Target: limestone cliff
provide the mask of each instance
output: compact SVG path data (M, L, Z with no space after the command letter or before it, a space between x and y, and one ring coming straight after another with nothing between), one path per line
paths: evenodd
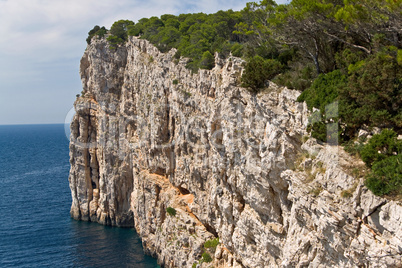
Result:
M73 218L109 225L135 228L141 237L146 252L154 256L166 267L191 267L195 263L203 267L400 267L402 248L402 203L376 197L363 186L361 176L363 164L345 153L340 147L319 144L306 133L308 112L305 104L296 102L299 92L272 85L257 96L238 86L242 70L241 59L231 57L223 61L217 56L214 70L201 70L195 75L185 68L186 59L174 59L175 50L163 54L146 41L131 37L127 44L111 51L105 40L94 40L88 47L81 61L80 71L85 94L75 101L76 114L71 124L70 162L71 168L69 179L73 199L71 213ZM220 243L216 248L204 249L204 242L218 236ZM213 257L212 262L201 261L204 250ZM171 215L165 211L169 207L175 208L176 215Z

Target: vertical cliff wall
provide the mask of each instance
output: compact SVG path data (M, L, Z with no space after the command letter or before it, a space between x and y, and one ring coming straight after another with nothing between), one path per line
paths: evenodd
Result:
M212 70L200 70L198 74L192 74L185 67L185 59L175 60L173 51L163 54L146 41L132 37L125 46L110 51L106 40L94 40L88 47L81 61L80 71L85 94L75 101L76 114L71 124L70 160L71 168L69 179L72 196L71 216L76 219L123 227L135 227L142 239L146 252L158 258L159 262L167 267L191 267L194 262L203 267L315 267L323 266L342 267L395 267L401 265L402 239L402 203L373 196L363 185L358 171L363 167L362 163L346 154L339 147L317 144L314 139L308 139L306 131L308 112L304 104L295 102L299 92L272 85L257 96L238 86L242 70L240 59L231 57L225 61L216 56L216 67ZM204 249L204 242L218 236L220 243L216 248ZM211 263L201 261L204 250L214 258ZM174 208L177 215L171 215L166 211L168 207Z

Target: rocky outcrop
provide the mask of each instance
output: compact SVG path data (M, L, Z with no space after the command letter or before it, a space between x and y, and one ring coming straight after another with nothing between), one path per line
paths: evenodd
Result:
M73 218L109 225L135 228L142 239L145 251L155 257L166 267L190 267L195 263L200 267L393 267L401 266L402 240L402 203L373 196L362 184L364 165L337 146L321 145L306 135L308 112L305 104L296 102L299 92L271 84L264 92L255 95L238 86L242 70L242 60L234 57L223 60L216 54L216 67L212 70L201 70L195 75L185 68L186 59L174 59L175 50L163 54L146 41L133 37L123 46L111 51L105 40L94 40L88 47L81 61L80 71L85 94L75 101L76 114L71 124L70 160L71 166L69 179L72 196L71 214ZM220 245L206 249L203 243L219 236ZM213 259L210 263L201 255L207 251ZM167 213L167 207L173 208L176 213Z

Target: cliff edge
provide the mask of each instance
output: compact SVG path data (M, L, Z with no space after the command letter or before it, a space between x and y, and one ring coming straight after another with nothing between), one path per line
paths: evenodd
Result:
M71 216L76 219L123 227L134 227L142 239L145 251L158 259L159 263L166 267L237 267L402 267L402 203L374 196L363 184L361 172L363 163L347 154L338 146L322 145L307 136L306 129L309 114L305 104L296 102L299 92L271 84L264 92L255 95L238 86L242 70L242 59L233 57L223 60L216 54L214 70L201 70L195 75L185 68L186 59L174 59L175 49L163 54L147 41L130 36L128 43L110 51L107 41L94 39L82 57L80 71L84 94L74 102L76 113L71 124L70 161L71 167L69 179L72 196ZM208 247L204 243L218 237L219 244Z

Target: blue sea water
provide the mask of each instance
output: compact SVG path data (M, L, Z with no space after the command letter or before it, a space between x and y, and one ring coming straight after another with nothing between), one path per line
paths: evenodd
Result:
M68 141L65 134L64 125L30 125L0 126L0 267L139 267L159 267L154 258L144 255L140 239L134 229L129 229L106 227L95 223L79 222L71 219L69 213L71 202L71 196L68 183L69 163Z

